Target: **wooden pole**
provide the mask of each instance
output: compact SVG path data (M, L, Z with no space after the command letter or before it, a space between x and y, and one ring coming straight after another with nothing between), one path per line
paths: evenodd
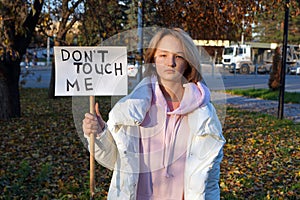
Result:
M286 0L285 11L284 31L283 40L282 62L281 69L280 77L281 75L280 82L279 100L278 107L278 117L279 119L283 119L284 115L284 103L285 85L286 66L287 49L288 35L288 30L289 12L289 0Z
M94 134L90 134L90 199L93 199L95 192L95 161L94 157L95 151L95 136ZM90 113L94 115L95 113L95 98L94 96L90 96Z

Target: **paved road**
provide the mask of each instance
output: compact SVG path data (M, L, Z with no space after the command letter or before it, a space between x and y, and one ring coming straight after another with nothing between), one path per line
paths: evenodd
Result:
M268 88L268 83L270 75L268 74L248 74L250 75L237 74L229 73L228 70L223 70L223 68L216 68L215 70L207 69L205 71L204 75L204 79L207 83L210 88L214 90L231 89L247 89L252 88L257 89L264 88ZM289 92L300 92L300 76L298 75L286 75L286 77L285 90Z
M268 75L238 75L234 76L230 75L222 75L224 83L226 89L235 89L242 88L240 89L246 88L268 88L268 83L270 75L266 74ZM285 87L286 91L295 92L300 92L300 76L292 75L286 75L286 80Z
M236 89L239 88L243 89L252 88L268 88L268 83L269 75L262 75L258 74L258 75L253 74L247 75L237 74L235 75L221 68L217 68L214 70L206 70L204 74L204 80L212 90ZM32 68L28 70L22 69L23 73L28 73L28 75L20 78L20 82L24 82L23 87L46 88L48 88L50 79L50 72L51 72L49 68L40 68L36 69ZM300 92L300 75L286 75L286 85L285 90L292 92Z
M25 88L49 88L49 86L51 75L51 70L50 68L42 67L38 68L27 68L29 69L22 68L21 71L20 81L20 85Z

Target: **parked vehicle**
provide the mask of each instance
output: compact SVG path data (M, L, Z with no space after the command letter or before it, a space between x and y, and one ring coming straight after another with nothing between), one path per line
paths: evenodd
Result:
M271 72L272 70L272 63L265 63L263 64L258 66L257 71L257 73L262 74L267 74Z
M289 66L288 70L289 74L293 75L300 74L300 62L298 62L294 64L290 66Z
M241 73L248 73L250 72L250 68L252 68L251 53L251 49L249 45L231 45L224 48L222 58L222 63L224 68L228 68L230 72L241 71Z
M248 42L250 43L241 45L237 44L226 46L224 48L222 56L222 61L223 67L231 72L237 72L245 74L254 73L270 73L272 69L273 53L275 48L279 46L279 44L273 43L262 43ZM290 65L300 61L300 46L294 45L287 45L287 64Z

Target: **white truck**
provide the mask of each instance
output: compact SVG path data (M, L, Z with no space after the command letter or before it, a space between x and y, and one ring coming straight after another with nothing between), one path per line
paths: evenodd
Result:
M224 68L228 68L230 72L239 72L244 74L248 74L252 72L255 72L255 67L252 61L252 53L251 46L246 44L240 45L236 45L238 44L235 45L225 46L223 51L222 58L222 63Z
M273 43L263 43L249 42L249 43L241 45L236 44L225 46L223 52L222 57L222 61L223 67L229 69L230 72L239 72L243 74L247 74L255 72L260 73L269 73L271 70L274 52L277 47L281 47L281 44ZM291 67L295 67L296 63L300 63L300 45L287 45L287 56L286 60L287 66L287 71L288 73Z

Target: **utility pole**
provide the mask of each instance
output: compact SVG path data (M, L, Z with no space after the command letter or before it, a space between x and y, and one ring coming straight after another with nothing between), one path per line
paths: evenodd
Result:
M51 67L50 66L50 38L48 33L47 35L47 68ZM50 0L48 0L48 9L49 19L51 17L50 6Z
M138 3L138 28L137 32L138 36L138 54L139 54L138 58L138 63L139 69L138 67L139 73L139 78L141 81L142 77L142 73L143 55L143 16L144 0L139 0Z
M245 22L243 18L242 23L242 27L241 40L241 45L245 44L244 43L244 28Z
M282 58L282 62L280 84L279 98L278 111L278 117L279 119L283 119L284 113L284 102L285 84L286 66L287 49L288 33L288 27L289 15L289 11L290 1L288 0L286 0L285 7L285 18L284 25L283 44L283 48L282 54L283 54Z

